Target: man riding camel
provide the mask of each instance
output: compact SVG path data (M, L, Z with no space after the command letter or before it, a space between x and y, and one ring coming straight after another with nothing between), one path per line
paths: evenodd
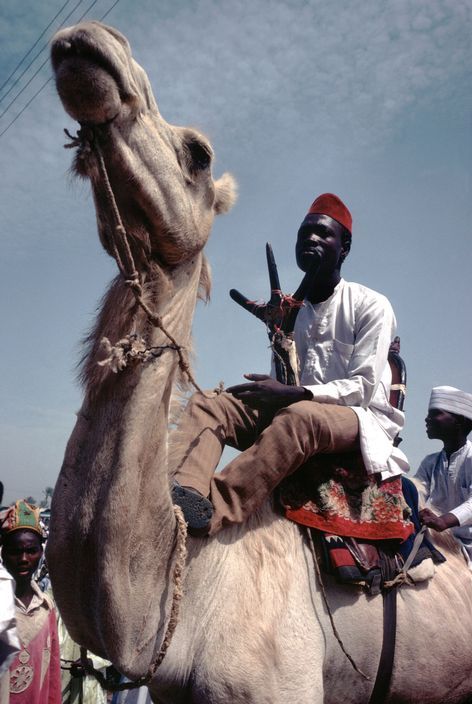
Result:
M259 507L279 483L314 455L361 452L366 472L387 479L398 475L407 469L406 457L392 444L404 423L404 414L389 403L391 374L387 359L390 344L395 334L396 321L391 305L384 296L362 285L345 281L341 276L341 267L351 248L352 216L338 196L327 193L316 198L298 230L295 250L297 264L303 272L309 271L315 259L321 257L315 280L297 316L294 333L300 368L300 386L288 386L264 374L246 374L247 383L233 386L211 399L197 392L190 399L175 437L173 456L175 475L173 501L182 507L190 532L197 535L214 534L223 527L242 522ZM243 451L219 473L214 473L226 444Z

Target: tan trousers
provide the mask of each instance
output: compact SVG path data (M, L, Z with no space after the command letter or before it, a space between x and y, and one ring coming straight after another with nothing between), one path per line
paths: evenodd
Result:
M359 429L357 416L350 407L307 401L295 403L273 414L253 410L226 392L209 399L197 392L189 401L178 429L173 435L172 463L177 481L183 486L193 487L210 498L214 508L210 534L216 533L221 527L242 522L260 506L282 480L295 471L314 454L328 454L336 452L351 452L359 448ZM214 473L226 444L243 451L219 473Z

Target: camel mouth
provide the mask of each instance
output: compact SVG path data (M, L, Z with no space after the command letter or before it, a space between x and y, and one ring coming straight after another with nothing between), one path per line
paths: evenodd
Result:
M51 47L51 60L54 72L56 76L65 62L77 60L84 60L100 68L111 76L118 88L122 98L126 97L128 93L125 88L120 71L110 58L97 46L91 43L93 40L87 41L87 34L81 34L71 38L59 38L54 41Z

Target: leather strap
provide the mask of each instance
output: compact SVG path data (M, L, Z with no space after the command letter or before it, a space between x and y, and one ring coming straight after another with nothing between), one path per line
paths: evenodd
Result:
M383 639L381 653L375 683L369 700L369 704L384 704L389 689L392 676L395 649L396 633L397 609L397 587L396 586L387 590L383 590L382 594L383 598ZM393 579L395 572L395 563L394 558L382 552L381 557L384 582Z

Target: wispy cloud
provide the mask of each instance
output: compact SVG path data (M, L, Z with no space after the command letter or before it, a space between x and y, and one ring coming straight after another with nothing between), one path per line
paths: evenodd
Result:
M188 118L189 106L199 120L215 129L224 124L232 138L251 142L265 134L268 141L281 132L293 131L293 141L301 134L321 134L328 143L339 142L341 128L345 143L372 143L394 127L403 112L424 101L438 101L453 97L457 78L465 79L470 66L471 53L470 32L471 6L460 0L398 0L394 3L355 0L334 3L293 1L280 3L239 0L224 4L211 0L203 0L197 4L180 5L173 16L150 23L147 13L134 12L129 29L136 55L147 68L165 109L171 105L174 118L184 121Z
M318 159L334 150L349 156L367 145L372 150L400 127L406 116L419 106L435 104L438 109L448 100L457 99L466 88L471 64L471 5L465 0L397 0L393 3L356 0L331 2L292 0L281 2L243 0L160 3L158 7L150 0L132 4L122 0L108 19L129 37L136 59L147 69L165 117L180 124L195 123L209 133L211 138L244 159L256 149L266 158L267 151L295 149L316 150ZM18 155L28 149L35 152L41 170L49 160L66 172L70 154L61 155L61 127L73 124L65 117L51 83L2 140L3 160L22 176ZM17 61L20 41L25 51L37 35L37 24L31 20L35 3L25 0L19 9L0 16L6 39L0 58L1 64L11 68L13 55ZM54 2L41 10L41 29L56 9ZM17 199L17 182L12 178L6 186ZM93 16L100 16L108 5L100 1Z

